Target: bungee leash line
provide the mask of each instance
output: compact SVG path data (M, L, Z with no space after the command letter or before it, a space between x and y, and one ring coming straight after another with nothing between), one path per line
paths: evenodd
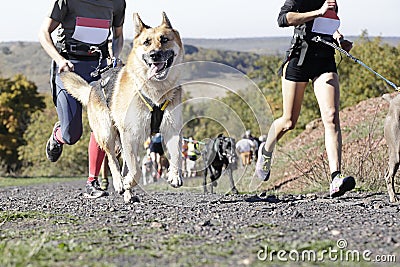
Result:
M394 83L389 80L377 72L375 71L367 65L357 58L355 57L345 50L341 48L335 44L327 41L323 39L319 36L318 36L312 40L316 41L314 42L320 42L333 48L337 50L355 62L359 64L382 79L389 85L395 89L396 91L400 92L400 87L399 87Z

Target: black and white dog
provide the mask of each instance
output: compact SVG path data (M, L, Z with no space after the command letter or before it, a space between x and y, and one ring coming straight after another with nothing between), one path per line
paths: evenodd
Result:
M226 137L221 134L216 138L212 139L206 144L205 154L204 157L206 165L204 171L204 179L203 183L204 193L208 193L207 186L207 178L208 172L210 172L211 184L210 192L213 193L213 188L217 186L217 181L223 173L223 168L227 173L229 177L230 181L231 189L230 191L235 194L238 194L238 190L235 186L232 173L233 170L237 169L237 155L235 149L235 139L230 137Z

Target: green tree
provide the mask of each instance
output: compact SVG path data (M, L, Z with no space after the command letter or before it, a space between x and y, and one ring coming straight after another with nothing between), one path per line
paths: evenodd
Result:
M381 79L360 65L347 58L343 58L338 68L341 86L341 108L351 106L363 100L373 97L377 97L387 92L393 92L393 88L389 86ZM400 61L400 45L396 47L383 43L381 38L377 37L371 40L365 31L355 42L351 54L380 74L392 81L396 83L400 74L400 70L397 66ZM338 52L336 55L339 63L342 56Z
M4 166L4 172L7 174L13 174L21 168L21 163L18 157L17 148L25 144L25 141L23 135L31 120L31 116L35 111L42 110L44 107L43 97L38 94L36 85L28 80L22 75L16 75L13 79L8 79L0 78L0 161Z
M33 114L32 118L32 122L24 133L24 139L27 141L25 145L19 148L19 153L20 159L23 163L21 174L25 176L75 176L86 175L88 170L88 145L90 134L90 129L86 113L83 114L83 119L84 132L82 138L75 144L71 146L65 145L63 147L63 153L59 160L55 163L50 162L47 158L45 152L45 146L55 122L57 119L57 114L50 95L46 95L45 99L46 107L43 111L38 111Z

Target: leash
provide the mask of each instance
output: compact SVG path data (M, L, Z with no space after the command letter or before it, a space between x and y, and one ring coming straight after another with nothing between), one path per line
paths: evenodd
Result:
M102 61L103 57L101 49L100 50L98 46L90 46L89 53L91 53L92 54L97 52L99 55L98 65L94 71L90 73L91 78L92 77L96 77L100 74L100 68ZM103 72L106 71L105 69ZM107 65L106 69L108 67Z
M400 92L400 87L399 87L394 83L389 80L377 72L375 71L367 65L357 58L355 57L345 50L341 48L335 44L327 41L323 39L319 36L318 36L312 40L316 41L314 42L320 42L333 48L337 50L355 62L366 68L368 70L376 75L383 80L389 85L394 88L397 92Z
M115 68L120 60L120 59L113 57L111 63L105 67L101 69L100 69L103 57L101 49L97 46L91 46L89 50L89 53L93 54L94 53L99 53L99 56L98 65L94 71L90 73L90 76L94 78L102 74L108 70L112 68Z

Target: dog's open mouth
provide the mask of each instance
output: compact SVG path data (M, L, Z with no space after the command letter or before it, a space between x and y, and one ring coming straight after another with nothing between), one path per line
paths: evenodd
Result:
M154 78L159 81L164 80L167 76L170 67L172 66L174 58L174 54L173 51L169 50L158 54L156 58L154 59L150 56L151 57L143 56L144 60L148 66L149 68L147 72L147 76L148 80L150 80Z

